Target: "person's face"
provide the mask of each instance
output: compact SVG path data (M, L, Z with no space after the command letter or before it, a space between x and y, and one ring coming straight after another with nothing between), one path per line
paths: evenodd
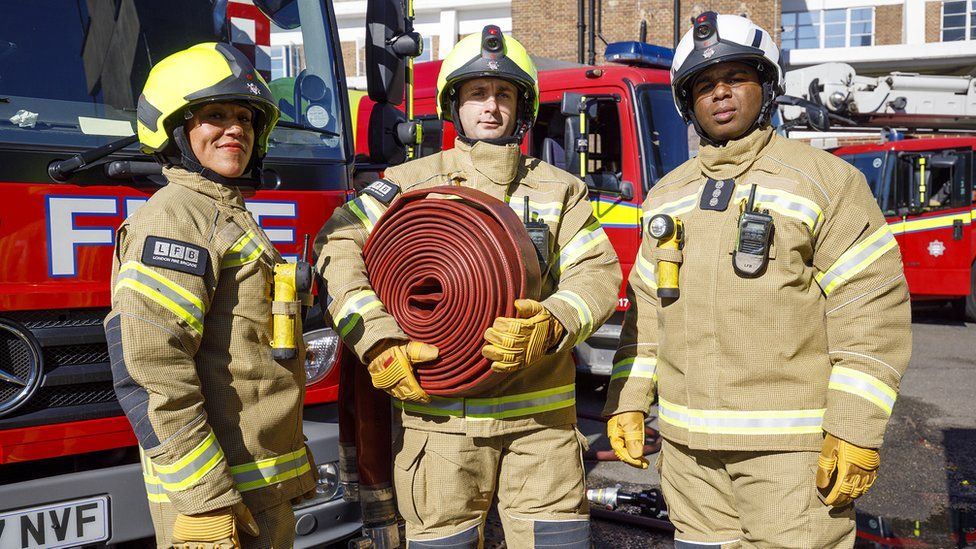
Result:
M458 92L459 96L458 118L466 136L473 139L490 139L510 136L514 128L517 99L517 88L512 84L499 78L478 78L462 83Z
M762 87L757 70L751 66L738 62L727 62L715 65L703 71L694 79L691 89L695 116L705 133L714 141L725 141L742 136L757 119L762 105Z
M186 121L185 125L191 148L201 165L224 177L233 178L240 177L244 172L253 151L254 139L252 112L249 108L235 103L209 103L195 111L192 118Z

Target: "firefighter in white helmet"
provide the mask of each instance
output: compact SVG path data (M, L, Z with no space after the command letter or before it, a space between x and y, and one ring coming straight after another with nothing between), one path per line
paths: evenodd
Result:
M655 184L642 208L650 223L629 280L630 303L615 360L605 411L610 441L620 459L639 468L648 466L641 453L645 416L656 395L663 446L658 463L678 548L753 547L852 547L855 534L853 501L870 488L880 463L878 451L911 350L910 309L899 249L861 173L835 156L777 135L769 125L775 98L784 88L773 36L744 17L707 12L698 16L676 49L671 72L675 105L701 136L700 153ZM651 233L666 230L669 222L678 228L682 245L665 249ZM677 278L661 277L678 265Z

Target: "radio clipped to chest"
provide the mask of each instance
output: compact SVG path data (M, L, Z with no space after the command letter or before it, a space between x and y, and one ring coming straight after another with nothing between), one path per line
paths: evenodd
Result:
M736 274L744 278L757 278L764 273L768 265L774 227L773 219L768 210L755 210L755 198L757 187L754 183L751 188L748 200L739 216L737 241L733 254L733 267Z

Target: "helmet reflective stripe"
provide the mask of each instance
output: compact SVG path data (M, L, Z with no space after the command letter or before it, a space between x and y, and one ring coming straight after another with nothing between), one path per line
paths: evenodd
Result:
M692 29L686 32L676 48L671 69L671 80L674 100L677 110L686 121L694 121L689 87L696 75L715 64L733 61L745 62L756 61L761 78L769 83L769 91L763 98L770 105L765 105L760 117L770 114L772 101L776 94L783 94L784 84L783 72L779 66L779 49L769 33L748 19L734 15L718 15L711 11L698 16ZM698 29L713 26L713 34L706 34Z
M168 56L152 68L138 102L137 117L138 134L143 151L149 154L162 152L171 141L173 128L184 121L182 115L188 108L201 103L221 101L245 103L255 111L255 151L259 159L266 154L270 134L280 114L268 85L243 54L229 45L220 43L202 43Z
M501 78L514 84L519 91L519 102L516 131L528 129L534 123L539 107L539 92L537 68L524 47L515 39L504 36L499 32L493 34L491 29L498 29L493 26L486 26L482 34L472 34L459 41L442 63L437 80L436 110L439 116L444 120L453 120L453 110L454 94L459 84L467 80L484 77ZM483 51L483 38L489 36L502 41L502 51L495 53Z

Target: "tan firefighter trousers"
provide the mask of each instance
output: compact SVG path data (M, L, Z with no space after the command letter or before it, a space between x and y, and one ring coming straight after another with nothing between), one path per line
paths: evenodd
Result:
M572 424L490 437L470 437L460 434L430 432L407 428L396 443L394 476L399 511L407 522L408 549L444 547L472 549L483 547L485 517L497 491L498 508L508 547L521 549L556 546L566 549L586 549L590 548L588 507L585 497L585 483L581 451L586 442Z
M675 549L718 549L765 548L816 549L852 548L855 538L854 507L838 508L827 507L820 501L815 484L818 452L792 452L718 451L694 450L665 440L658 460L662 489L675 529Z

